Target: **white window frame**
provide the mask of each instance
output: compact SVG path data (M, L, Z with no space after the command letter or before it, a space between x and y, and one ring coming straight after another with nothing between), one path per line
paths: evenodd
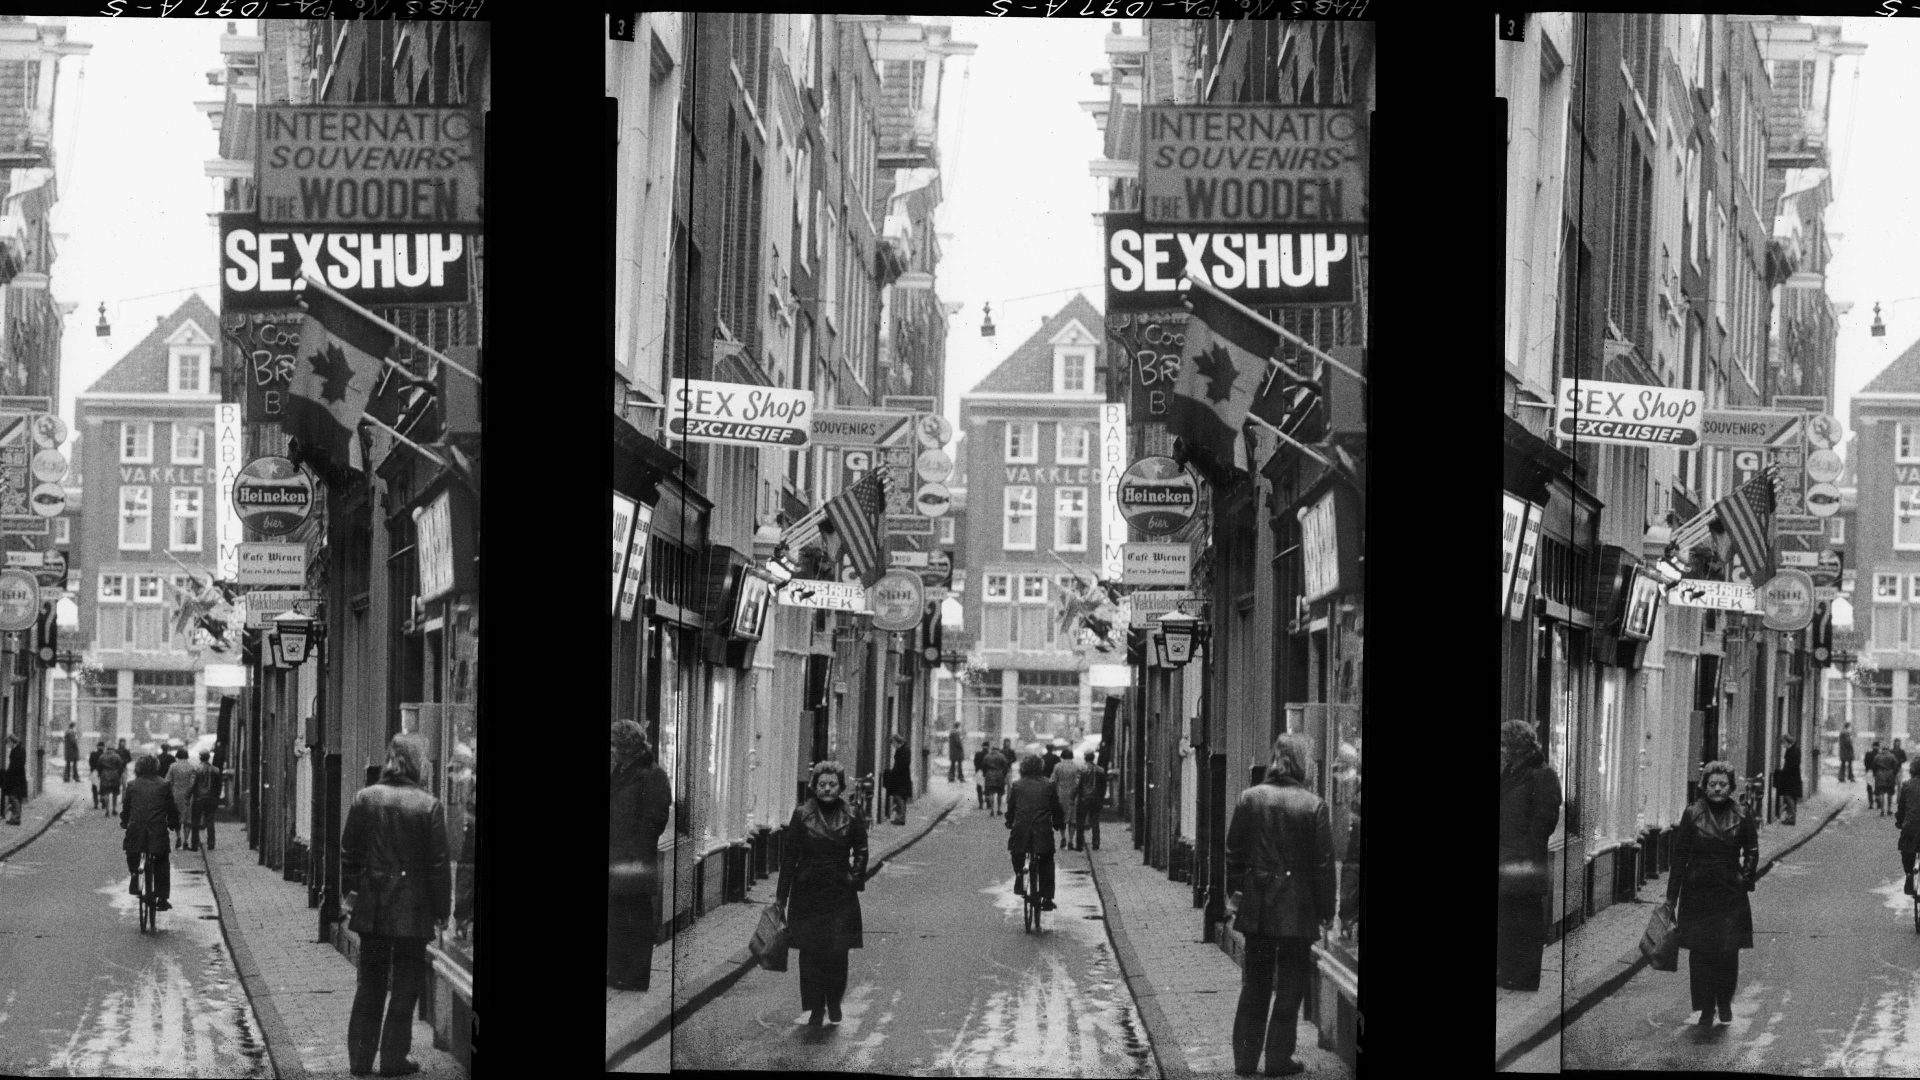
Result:
M1094 368L1095 350L1091 345L1056 346L1054 370L1054 389L1056 394L1090 395L1095 392ZM1081 385L1077 388L1069 385L1068 370L1074 370L1080 377Z
M1055 513L1054 548L1060 551L1086 551L1088 544L1088 489L1084 487L1063 487L1055 488ZM1080 536L1077 543L1068 539L1065 533L1065 526L1076 519L1079 523ZM1067 503L1068 496L1078 495L1078 511L1069 510Z
M1029 605L1048 603L1048 580L1044 574L1021 574L1020 579L1019 603Z
M191 395L204 395L212 393L210 385L210 347L205 345L190 346L175 346L170 349L169 366L169 392L174 394ZM190 368L198 384L192 388L184 387L181 375Z
M152 464L154 460L153 455L153 423L149 421L122 421L121 426L121 464ZM136 453L130 442L136 443L144 442L144 453ZM135 438L136 434L144 434L144 439Z
M170 550L198 552L204 547L204 520L205 502L204 493L200 488L189 486L176 486L170 490L169 545ZM190 519L194 525L194 540L190 545L181 539L181 526ZM190 513L181 508L184 499L191 499L193 506Z
M1092 431L1088 425L1080 423L1067 423L1063 422L1056 427L1056 462L1060 464L1091 464ZM1078 434L1080 445L1077 452L1070 454L1068 443L1070 434Z
M1893 490L1895 501L1893 524L1893 545L1896 550L1920 550L1920 485L1896 485ZM1915 538L1907 541L1901 540L1903 516L1912 520L1906 523Z
M1012 575L1003 573L990 573L983 575L983 602L996 603L1011 603Z
M152 526L153 510L151 485L121 485L118 503L119 549L146 551L152 548ZM129 542L129 500L136 495L144 505L138 508L145 524L145 540L138 542Z
M1896 463L1920 463L1920 439L1914 438L1920 431L1914 424L1907 422L1895 422L1894 459Z
M1003 550L1014 551L1029 551L1037 549L1037 487L1033 485L1008 485L1003 491ZM1023 541L1014 540L1013 534L1016 518L1016 500L1024 504L1029 538Z
M1901 599L1901 574L1893 573L1875 572L1874 576L1873 591L1873 599L1875 603L1899 603ZM1887 586L1892 586L1889 594Z
M137 603L147 604L160 603L165 598L161 583L164 577L159 574L139 574L134 576L133 600Z
M205 465L205 455L206 431L201 427L176 421L172 426L172 453L171 460L172 464ZM182 453L181 437L183 434L191 436L192 453Z
M1010 464L1039 464L1038 444L1039 438L1038 434L1039 426L1038 421L1007 421L1004 439L1005 461ZM1026 434L1022 440L1024 453L1015 455L1015 430L1023 430Z
M123 573L101 572L99 580L97 598L100 602L111 603L119 603L127 601L127 576Z

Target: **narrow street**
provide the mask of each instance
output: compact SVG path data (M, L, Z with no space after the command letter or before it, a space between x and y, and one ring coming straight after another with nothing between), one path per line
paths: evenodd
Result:
M1003 820L976 809L969 801L873 877L861 898L866 945L852 952L842 1025L810 1028L800 1007L796 954L787 973L757 971L676 1027L673 1037L673 1068L826 1071L896 1074L1145 1077L1157 1076L1141 1022L1107 939L1101 903L1082 852L1057 854L1056 911L1047 913L1041 936L1024 933L1020 900L1013 893Z
M1742 951L1732 1024L1699 1028L1688 998L1688 957L1683 949L1679 972L1642 971L1564 1031L1564 1068L1601 1070L1728 1071L1799 1075L1895 1076L1920 1074L1920 933L1915 932L1911 900L1904 895L1893 818L1866 807L1863 797L1848 807L1830 826L1763 876L1752 896L1755 949Z
M200 853L176 852L172 864L172 910L161 913L158 933L140 933L136 898L129 894L118 819L92 808L84 793L80 803L0 868L0 899L10 916L0 928L0 971L36 973L30 982L10 977L0 995L0 1073L31 1076L141 1075L187 1077L272 1077L264 1041L222 934L219 914Z

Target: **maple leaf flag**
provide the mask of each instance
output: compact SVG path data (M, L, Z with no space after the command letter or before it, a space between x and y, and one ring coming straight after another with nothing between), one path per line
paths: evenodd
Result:
M287 432L331 462L360 472L365 469L357 433L361 417L368 416L392 426L406 408L410 390L420 383L402 374L386 361L393 351L394 335L356 310L317 288L308 287L299 294L307 313L289 387Z
M1250 410L1267 383L1271 367L1266 356L1254 352L1196 314L1187 324L1184 349L1169 411L1169 429L1195 447L1207 451L1218 465L1247 469L1245 446L1240 434Z

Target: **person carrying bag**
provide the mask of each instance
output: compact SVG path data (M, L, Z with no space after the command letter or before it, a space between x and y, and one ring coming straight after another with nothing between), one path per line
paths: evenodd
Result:
M785 917L780 904L768 904L763 910L759 923L749 945L749 951L766 970L784 973L788 968L788 953L790 945L790 935Z

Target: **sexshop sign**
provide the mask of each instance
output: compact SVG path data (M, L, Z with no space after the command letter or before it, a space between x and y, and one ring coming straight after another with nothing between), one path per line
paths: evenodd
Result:
M1298 231L1256 227L1227 227L1218 232L1199 227L1165 229L1146 226L1140 213L1107 213L1106 288L1108 311L1180 310L1190 268L1205 276L1210 284L1247 306L1342 303L1353 302L1356 248L1348 234L1335 231Z
M1703 391L1591 380L1562 380L1557 400L1556 430L1567 439L1644 447L1664 446L1688 449L1699 446L1705 395Z
M262 226L255 214L221 214L220 252L223 310L294 310L293 290L308 271L358 304L370 305L463 303L469 300L466 237L456 232L422 233L301 231Z

